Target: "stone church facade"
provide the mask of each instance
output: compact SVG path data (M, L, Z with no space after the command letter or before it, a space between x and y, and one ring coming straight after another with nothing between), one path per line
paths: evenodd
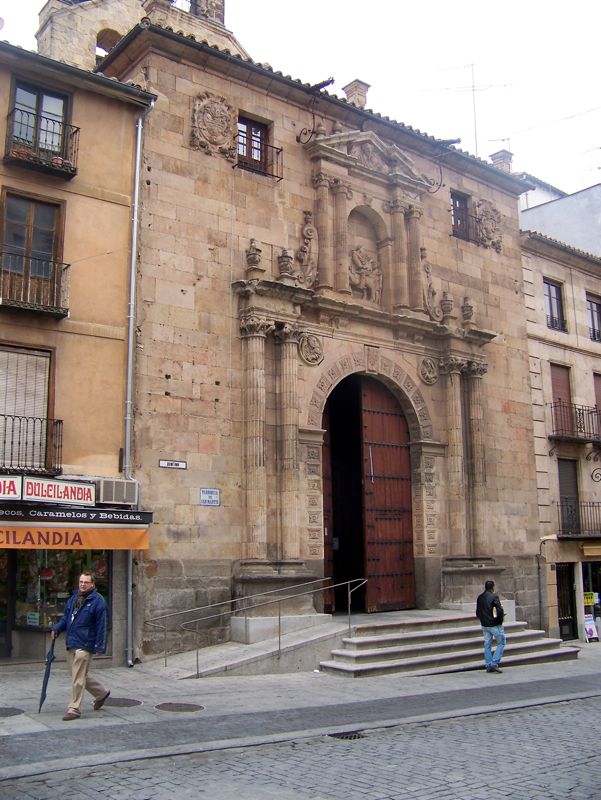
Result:
M355 609L365 611L470 604L485 578L494 577L506 598L514 599L519 617L539 623L535 574L539 539L526 321L523 299L517 200L525 183L441 141L365 109L366 84L354 80L341 99L254 62L224 25L223 3L171 4L165 0L90 0L67 7L51 0L41 21L40 48L52 51L70 17L87 31L68 56L86 67L93 42L117 41L97 67L107 76L135 82L159 97L144 125L144 157L137 299L135 470L145 507L154 511L150 550L137 564L138 647L153 648L144 619L328 575L337 583L367 577L368 585L354 595ZM343 594L333 591L316 603L319 610L345 609Z

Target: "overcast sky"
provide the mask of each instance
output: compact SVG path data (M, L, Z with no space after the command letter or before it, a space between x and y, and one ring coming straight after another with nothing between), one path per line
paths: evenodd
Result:
M597 0L572 0L571 4L550 0L505 0L504 4L469 0L368 0L226 0L226 24L256 61L268 63L275 70L312 84L334 76L336 82L327 90L343 98L342 87L357 77L370 84L367 108L441 139L461 138L460 148L485 160L496 150L506 148L514 153L514 166L570 193L601 182L601 94L599 90L599 37L601 29L601 3ZM35 50L35 32L42 0L0 0L0 16L5 20L0 38Z

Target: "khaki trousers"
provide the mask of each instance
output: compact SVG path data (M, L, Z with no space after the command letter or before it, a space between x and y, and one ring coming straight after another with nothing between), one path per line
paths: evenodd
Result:
M80 714L80 709L85 688L96 699L103 697L107 694L107 689L101 682L89 674L90 665L93 654L83 649L67 649L67 662L71 671L72 683L72 697L68 707L70 711Z

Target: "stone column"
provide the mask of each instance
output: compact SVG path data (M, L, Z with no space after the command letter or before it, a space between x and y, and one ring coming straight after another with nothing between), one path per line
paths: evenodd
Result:
M467 363L466 372L468 383L468 417L470 452L470 481L471 529L468 543L470 552L468 554L474 556L483 555L484 528L485 522L485 496L486 474L481 381L483 376L487 371L487 366L481 362L471 361Z
M329 203L329 179L325 174L320 172L313 176L313 183L317 193L315 222L320 246L318 260L318 288L334 288L334 273L332 261L332 241L331 232L332 224Z
M391 219L393 243L393 274L392 285L393 297L392 304L394 309L408 308L409 304L409 294L407 260L407 241L404 214L405 210L404 206L399 198L395 196L389 207L392 219Z
M339 180L335 180L332 187L334 195L335 209L335 287L338 292L351 294L349 271L348 222L347 200L351 195L349 186Z
M243 339L243 347L245 370L244 401L245 418L244 435L244 465L246 481L245 536L243 544L243 559L262 560L267 559L267 536L266 513L267 496L265 454L266 391L265 386L265 338L275 327L272 321L251 313L241 319L240 328Z
M423 281L421 257L421 238L420 219L422 215L422 209L416 206L409 206L405 212L405 218L407 229L408 286L409 298L409 305L412 310L424 311L423 295Z
M447 464L449 524L450 530L449 555L454 556L468 556L466 504L463 424L462 415L461 375L466 365L465 360L454 356L448 356L441 359L440 365L441 373L446 374L446 398L448 441Z
M286 561L300 559L300 546L298 524L298 453L299 419L297 373L298 361L298 330L294 325L286 324L276 333L279 343L279 350L278 436L279 452L278 476L280 484L279 498L280 502L279 514L280 524L280 559Z

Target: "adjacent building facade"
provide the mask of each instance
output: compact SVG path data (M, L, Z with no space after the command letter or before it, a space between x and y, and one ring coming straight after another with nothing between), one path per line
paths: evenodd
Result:
M0 140L3 144L0 172L0 658L43 658L49 628L57 619L82 569L92 569L111 609L110 654L122 661L126 648L128 551L145 547L149 516L138 511L137 483L125 479L129 293L137 120L151 106L152 94L2 43L0 47L0 82L3 107L0 116Z

